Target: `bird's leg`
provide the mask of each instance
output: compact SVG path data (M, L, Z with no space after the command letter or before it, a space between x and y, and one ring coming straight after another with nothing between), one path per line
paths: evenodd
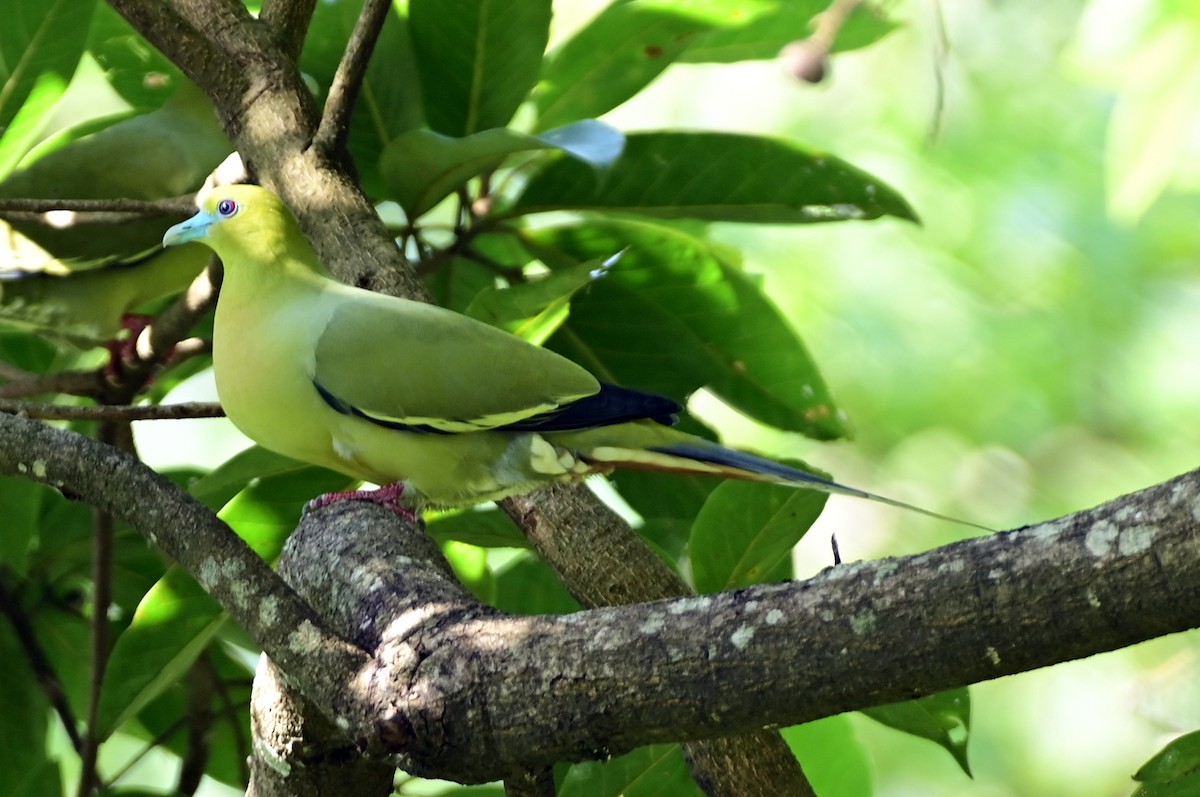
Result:
M373 490L357 490L326 493L310 501L305 507L305 513L340 501L353 500L374 503L388 509L403 519L413 523L423 524L419 514L405 506L402 502L406 488L404 482L395 482Z
M105 344L105 348L110 352L110 361L105 367L105 375L113 384L121 381L122 368L124 364L137 362L138 358L137 349L137 342L142 332L154 322L154 315L127 313L122 316L121 327L130 333L126 338L115 338ZM169 361L174 353L174 346L163 361Z

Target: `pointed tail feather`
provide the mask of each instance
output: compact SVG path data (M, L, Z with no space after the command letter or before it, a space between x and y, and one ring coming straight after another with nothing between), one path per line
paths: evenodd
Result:
M992 532L990 527L939 513L910 504L836 482L794 467L698 439L696 443L677 443L640 450L611 447L599 447L588 452L588 459L629 468L725 476L731 478L772 483L867 499L939 519Z

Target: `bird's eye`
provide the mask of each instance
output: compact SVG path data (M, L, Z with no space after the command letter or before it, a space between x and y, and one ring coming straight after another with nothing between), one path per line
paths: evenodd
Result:
M231 199L223 199L218 203L217 208L218 214L224 218L229 218L235 215L239 209L237 202Z

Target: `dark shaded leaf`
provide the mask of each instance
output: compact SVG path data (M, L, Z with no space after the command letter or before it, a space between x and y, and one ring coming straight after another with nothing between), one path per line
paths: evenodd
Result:
M36 138L47 113L64 93L84 51L92 15L96 4L94 0L7 0L0 8L0 177L7 175Z
M411 220L421 216L472 178L496 169L513 154L551 150L564 151L597 171L606 168L622 153L624 136L607 124L594 120L583 121L534 136L503 128L490 129L461 138L454 138L424 129L409 131L392 140L384 150L380 164L381 173L392 197L402 206Z
M1200 731L1194 731L1173 739L1141 767L1133 777L1139 782L1164 784L1176 781L1188 776L1200 777Z
M550 0L409 0L409 18L429 126L436 131L453 136L463 136L506 125L536 82L548 37L551 8Z
M184 675L214 636L226 617L218 604L203 591L188 574L175 566L144 597L130 626L116 639L105 675L96 732L104 740Z
M872 176L832 156L815 153L782 139L709 132L657 132L628 134L624 154L601 179L585 166L570 159L555 160L533 176L509 213L528 214L554 210L601 210L670 218L691 218L720 221L799 224L876 218L887 215L915 221L915 213L898 193Z
M547 58L535 99L538 111L537 129L555 127L578 119L598 117L635 95L713 28L741 26L750 18L775 5L769 0L693 0L683 3L654 0L619 0L607 6L593 19Z
M759 483L726 481L713 490L694 523L689 544L689 552L695 588L702 593L725 591L762 582L782 563L790 562L790 553L822 511L828 495L820 492ZM791 463L808 470L803 463Z
M914 700L885 705L863 710L863 714L883 724L903 732L933 741L948 751L966 774L971 776L967 750L970 734L971 701L968 689L964 687L946 691Z
M761 289L712 244L668 225L628 220L598 220L586 225L546 229L530 236L543 247L582 260L625 248L622 258L607 277L576 296L563 330L552 339L551 346L569 355L603 379L680 398L705 386L741 411L765 423L821 439L846 435L846 427L805 347Z
M563 780L558 793L559 797L658 797L665 794L674 797L701 797L703 793L692 778L679 746L675 744L660 744L643 747L621 756L604 761L591 761L573 765Z

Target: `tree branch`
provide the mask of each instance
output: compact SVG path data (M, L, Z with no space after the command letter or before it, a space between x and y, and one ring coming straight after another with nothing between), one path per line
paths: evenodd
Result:
M190 402L162 405L108 406L80 407L45 404L0 399L0 413L19 415L26 418L42 420L111 421L171 420L224 417L224 411L218 403Z
M306 694L331 716L340 716L357 698L342 687L356 682L355 675L367 660L364 654L329 631L324 623L239 537L196 500L129 455L77 434L11 415L0 415L0 473L23 476L68 492L130 524L180 563L291 676L306 684Z
M363 83L371 54L392 6L392 0L366 0L333 79L320 124L313 141L313 145L330 157L337 157L344 149L349 131L352 113Z
M731 592L581 612L570 616L508 617L475 601L455 582L438 549L418 530L375 507L340 505L310 514L289 541L279 572L332 622L377 656L377 668L369 678L377 740L359 740L371 752L393 751L412 774L479 781L504 778L553 762L614 754L646 743L701 738L799 722L922 695L1098 653L1200 625L1200 471L1089 510L1021 530L967 540L915 556L835 566L807 581L762 585Z
M54 226L62 225L62 217L54 214L70 214L70 223L123 223L133 219L152 217L173 217L195 213L195 195L188 195L169 199L152 201L128 199L56 199L24 198L0 199L0 218L28 221Z
M10 589L3 572L0 572L0 611L11 623L14 633L23 650L37 681L60 720L74 751L81 753L84 746L79 731L79 723L67 698L62 682L37 638L32 622L21 606L16 596Z
M681 597L693 594L687 583L647 545L642 538L583 485L556 485L530 495L513 497L499 503L502 508L524 532L541 557L553 568L569 591L582 605L593 608ZM813 791L789 746L776 731L757 730L735 737L685 742L684 753L695 779L711 796L755 794L813 795Z

